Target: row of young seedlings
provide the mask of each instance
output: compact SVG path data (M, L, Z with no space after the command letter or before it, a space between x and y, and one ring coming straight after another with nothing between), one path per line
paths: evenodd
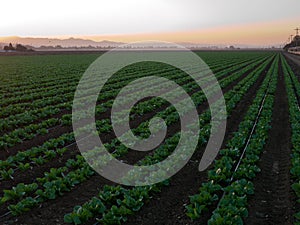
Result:
M105 94L109 93L111 89L117 89L124 86L124 82L128 82L127 81L132 75L128 76L122 76L120 77L118 82L115 82L109 85L104 87ZM236 66L236 62L234 63L231 64L233 65L228 65L226 64L225 68L219 68L221 64L217 64L212 66L212 68L218 68L219 71L223 71L227 66L230 69L232 69L232 67L237 66L240 68L246 65L245 63L239 65L240 63L239 62ZM157 73L157 72L164 74L164 73L168 75L168 71L169 72L173 71L170 68L162 71L161 70L157 71L157 67L156 70L153 71L153 74ZM138 72L140 75L143 70L141 71ZM254 62L253 61L253 59L252 59L250 63ZM247 63L249 64L249 60L248 62L246 60L246 64ZM105 91L105 88L107 88L109 89ZM133 78L137 77L136 76L135 74ZM13 108L17 108L19 107L15 107ZM148 73L150 72L148 71L147 71ZM44 100L46 99L44 98L43 98ZM36 108L37 107L33 108L36 109ZM150 73L151 75L151 70ZM90 86L89 89L91 88ZM36 104L31 104L34 105ZM170 74L172 74L171 72ZM123 82L121 82L122 80ZM225 71L226 73L226 70ZM124 80L126 81L123 81Z
M0 78L6 81L0 84L0 89L1 97L11 96L14 93L30 90L34 90L40 87L45 87L57 84L59 79L69 78L80 79L81 75L86 69L99 55L94 55L88 54L83 57L82 55L50 55L43 57L39 56L25 57L16 56L10 57L1 57L0 63L1 67Z
M23 171L30 168L31 162L27 163L26 164L26 160L32 160L39 165L43 164L47 162L53 158L64 153L66 149L62 145L66 144L70 144L70 142L74 140L72 133L68 133L63 135L56 139L53 139L47 142L40 147L34 147L27 151L16 153L18 154L14 156L10 156L6 161L0 161L0 173L4 175L1 177L7 179L13 177L14 170L10 167L14 167L17 165ZM177 121L178 117L173 107L170 107L167 109L168 115L172 113L173 117L169 116L169 118L173 118L172 120L170 119L167 120L167 124L169 125ZM147 127L149 126L147 122L141 125L135 129L135 133L140 134L140 135L146 130L148 131ZM193 95L193 99L197 99L199 105L205 100L204 94L199 92ZM100 131L105 132L112 129L104 129L105 127L101 121L97 124ZM228 82L222 82L220 85L225 87L229 82L230 84L230 79L227 78ZM166 119L163 112L157 114ZM59 148L61 149L57 149L57 155L53 147ZM41 153L44 153L44 157L38 155ZM147 137L148 132L143 134Z
M30 59L12 57L13 62L6 58L1 61L2 68L1 71L1 75L5 81L5 85L0 85L0 99L16 95L23 95L24 93L37 92L45 88L57 85L57 81L67 82L75 79L78 80L87 67L100 55L94 55L76 56L74 55L66 57L60 56L49 56L39 59L35 57L30 57ZM228 57L222 57L222 55L209 56L201 53L209 64L217 61L226 63L226 61L229 61ZM244 59L249 57L254 58L255 54L241 54L240 57L230 57L233 59ZM131 67L123 70L126 74L130 74L133 71L137 71ZM17 70L16 64L20 65L23 69L21 72ZM28 79L29 74L33 76ZM69 60L72 56L72 61ZM46 57L46 60L41 59ZM8 73L11 76L7 76ZM151 69L149 66L148 70Z
M88 59L90 57L81 57L80 59L81 63L76 63L76 66L72 65L72 68L65 69L64 61L60 61L59 65L63 65L63 70L55 64L55 67L51 70L45 70L41 63L30 65L33 69L34 78L39 82L35 82L31 79L25 79L23 83L14 76L14 78L11 83L5 81L5 85L0 85L0 99L5 99L16 96L22 96L25 94L32 94L40 92L44 92L50 90L54 88L63 86L67 85L71 82L78 81L81 75L86 69L89 64L97 57L93 56L92 58ZM243 54L238 57L228 59L228 57L222 57L222 55L219 57L216 55L212 57L204 57L209 66L214 66L215 61L218 63L229 64L236 61L248 61L246 60L257 58L256 55ZM136 67L134 68L130 67L123 70L129 77L132 71L136 71ZM151 70L151 67L146 67L150 64L146 63L140 68L144 68L147 70ZM42 67L41 73L44 76L38 76L39 72L39 68L35 67ZM1 74L7 78L10 77L6 75L5 71L1 70ZM16 61L14 61L13 64L14 70L16 67ZM24 74L20 73L20 77L24 78ZM26 75L29 73L23 70ZM4 59L3 63L2 65L6 64ZM3 68L7 69L7 65ZM68 76L64 76L64 74L68 74ZM31 64L27 62L26 65ZM49 64L49 61L46 63ZM111 80L114 83L113 79ZM61 81L58 83L57 81Z
M25 140L29 140L33 137L38 134L43 134L48 133L48 128L60 124L69 125L71 120L71 114L64 114L61 119L57 118L52 118L48 119L36 124L31 124L26 126L22 128L18 128L9 133L3 135L0 139L0 149L4 149L15 146L17 144L21 143ZM1 127L3 131L8 130L30 123L32 123L37 120L42 118L47 117L54 115L58 113L62 110L71 110L71 103L72 105L71 98L66 102L64 102L57 105L51 105L44 108L34 110L20 114L9 117L6 121L2 121ZM103 107L107 105L101 104L101 111L99 108L98 113L99 113L104 111ZM71 97L73 98L74 93ZM55 124L52 123L55 121Z
M56 157L57 155L61 155L66 151L65 146L73 143L74 141L73 133L71 132L63 135L57 138L49 140L39 147L34 147L28 150L19 152L15 155L10 157L6 160L0 161L0 174L2 175L2 179L8 179L13 177L14 169L12 169L17 167L23 171L31 168L31 161L39 165L41 165ZM170 118L174 118L166 120L168 125L169 125L177 121L179 117L177 115L173 107L168 107L166 110L159 113L157 115L167 119L166 114ZM107 125L110 121L102 120L96 122L97 126L101 133L109 132L112 131L112 127L109 124L108 128ZM198 92L200 93L195 93L192 97L193 99L197 99L197 104L199 105L205 101L205 97L202 92ZM142 134L147 129L149 123L145 122L135 129L135 133ZM228 77L221 82L221 86L225 87L238 77L240 75L236 73L235 77ZM147 135L148 131L144 134ZM172 116L168 115L172 113ZM43 154L44 156L40 155ZM53 150L56 149L56 151Z
M56 91L56 95L60 95L61 98L66 100L61 104L59 99L56 105L50 104L45 107L39 108L39 107L28 110L26 112L22 111L22 113L14 115L10 115L10 116L1 120L0 127L2 131L10 130L33 122L39 119L42 119L52 115L57 114L60 110L65 109L71 109L72 101L74 96L74 92L76 87L76 82L74 85L68 86L64 89L60 93ZM99 96L99 101L106 100L108 93L114 96L119 89L116 88L107 92L105 96ZM116 82L121 87L127 82L126 78L123 82ZM170 69L165 72L161 71L163 76L163 74L169 75ZM137 72L134 77L141 76ZM155 70L151 72L154 73L159 71ZM106 87L110 89L112 87ZM39 93L41 95L43 94ZM67 95L67 97L64 96Z
M54 150L48 150L54 148L63 147L60 143L64 144L64 142L68 143L74 141L74 138L70 138L70 134L65 134L56 139L52 139L45 143L40 147L34 147L29 151L23 151L19 152L14 156L10 156L6 161L0 161L0 170L1 168L0 174L3 174L2 178L6 178L12 177L13 172L11 167L17 165L14 163L21 163L17 166L22 170L30 167L28 163L26 163L25 168L22 162L26 159L30 158L35 161L40 165L46 162L51 158L55 157ZM40 129L44 130L47 125L53 125L59 121L53 118L48 120L42 122L43 127L39 129L38 125L34 124L26 127L26 131L28 130L29 133L34 129L37 133ZM107 128L103 122L109 123L109 121L103 120L97 122L98 126L101 132L108 132ZM18 137L22 141L25 134L21 128L12 133L14 138ZM0 140L5 138L10 140L14 144L12 136L3 135ZM37 157L36 159L37 153L44 153L45 158ZM31 137L33 134L26 134ZM49 124L49 120L50 120L51 124ZM0 143L0 144L5 141L3 141Z
M5 108L9 108L13 111L20 112L24 111L24 108L29 109L35 109L38 107L42 107L44 100L52 99L54 97L58 95L67 94L75 91L76 84L79 83L77 79L67 77L60 79L60 83L54 82L53 87L47 88L48 87L39 88L34 92L29 94L25 90L19 92L19 96L14 99L14 98L4 95L2 101L2 106L8 106ZM125 81L136 78L140 75L151 72L151 71L160 73L161 72L168 72L163 70L162 70L156 66L150 66L146 63L144 63L143 66L137 66L139 71L134 71L132 72L127 69L123 69L121 73L120 71L117 76L112 77L107 83L108 86L104 87L104 91L108 91L112 89L117 89L123 86ZM224 62L217 61L211 65L211 69L217 69L218 72L220 66L224 65ZM228 67L235 65L235 64L249 61L249 59L243 61L231 62ZM0 118L7 114L2 115L3 113L1 109L0 114ZM11 105L15 102L18 104ZM30 89L29 91L31 92L34 90ZM67 78L69 80L63 80ZM170 68L167 70L171 70ZM126 74L126 76L122 75ZM43 100L43 102L40 101Z
M70 170L61 173L60 168L50 171L51 176L45 174L44 178L51 177L56 179L50 181L42 178L36 180L43 180L42 187L35 191L37 197L26 197L29 193L22 192L21 196L17 194L21 200L15 205L10 204L8 207L11 213L15 215L28 211L31 208L43 202L47 199L51 199L63 194L65 191L69 191L72 187L83 181L95 173L82 158L81 156L77 156L76 160L72 159L68 160L68 164L75 170L70 172ZM248 87L242 92L245 93L249 87L248 82L253 84L255 82L259 75L252 74L252 76L249 76L239 83L239 87ZM128 149L123 146L117 146L114 155L115 157L119 157L127 153ZM237 88L228 95L230 97L237 96L239 88ZM207 126L203 131L205 134L208 133L209 127ZM209 122L209 118L207 115L203 115L204 119ZM10 199L9 201L5 201L6 204L11 201L15 202L15 199ZM260 73L264 69L266 65L260 68ZM76 168L78 162L80 165L76 171ZM231 98L237 101L237 98ZM114 146L115 146L115 143L110 143ZM75 167L71 165L75 165Z
M96 220L103 224L119 224L127 220L127 217L140 209L144 204L147 199L149 199L152 193L160 191L162 187L169 184L168 180L154 185L138 187L136 187L129 189L119 186L105 186L99 194L81 206L76 206L72 212L65 215L64 220L69 223L80 224L84 223L93 218L99 216ZM167 140L165 144L160 147L151 155L149 155L139 162L138 165L150 165L159 162L169 155L176 146L180 137L179 133L176 134ZM256 81L261 74L262 70L250 78L247 82L241 82L238 86L241 88L237 88L225 94L224 98L229 99L227 106L229 116L235 106L242 98L249 89ZM210 132L210 124L208 124L210 120L209 111L207 111L200 115L201 127L199 139L201 145L205 144ZM130 171L123 179L136 179L141 178L135 172L137 171ZM155 179L155 176L159 177L164 174L154 173L146 179ZM173 168L171 164L169 168Z
M290 171L293 182L292 187L297 197L297 201L299 205L300 199L300 106L300 83L298 79L295 75L284 57L282 57L283 65L284 80L285 80L287 94L288 98L289 108L290 121L292 133L292 146L291 163L291 167ZM300 211L295 213L295 220L294 224L300 224ZM298 209L300 208L295 208Z
M131 119L133 119L138 115L142 115L150 112L164 105L166 101L156 98L154 98L148 101L139 103L138 105L130 109L131 114ZM246 67L235 73L230 76L225 77L224 79L220 80L220 84L221 88L226 87L234 81L238 79L245 74L252 70L260 64L258 62ZM101 127L99 131L102 133L108 133L113 131L111 123L109 119L99 121L99 127ZM201 90L193 94L193 91L188 91L191 95L192 99L197 99L196 104L200 104L204 102L206 98ZM175 95L171 96L167 93L164 95L169 97L166 99L173 99L178 103L176 104L184 103L186 99L182 99L183 95L181 95L182 91L178 90L177 92L175 89ZM174 107L167 107L169 119L170 118L169 114L173 115L173 120L168 121L166 121L166 124L169 125L168 122L173 123L174 120L178 120L178 114L174 113L176 111ZM210 86L213 87L212 83L209 87L209 82L211 79L211 77L207 77L208 79L207 81L203 81L203 83L208 84L205 88L212 92L213 92L213 88L209 88ZM137 133L142 134L145 127L149 127L147 123L144 123L145 126L140 126L141 132L137 130ZM193 90L197 90L199 89L198 85L193 82L190 87ZM126 110L121 110L123 111L118 112L120 118L124 118L124 114L126 113ZM119 121L115 121L116 124L120 125L126 123L126 121L122 119ZM159 114L158 112L157 116L162 116L165 120L164 116ZM148 136L148 133L144 134ZM188 90L189 88L184 88ZM216 75L217 77L220 75Z
M109 85L104 87L104 90L107 89L107 91L105 91L105 95L100 99L98 100L106 100L108 93L112 93L108 96L114 96L117 90L123 86L128 82L128 80L132 78L136 78L142 74L143 70L131 75L118 77L117 80L115 77L115 82ZM17 120L23 116L31 117L29 116L32 114L37 114L39 113L37 105L36 105L34 101L31 105L34 109L31 114L30 112L32 111L28 111L25 113L17 115L11 115L8 119L10 120L7 122ZM157 68L152 71L147 71L148 74L156 74L157 72L162 74L162 75L166 74L164 75L171 76L167 78L176 78L180 77L178 73L173 74L171 73L173 69L168 68L168 69L161 70L157 71ZM22 125L23 125L28 122L24 121L20 124L16 124L15 123L13 127L10 127L8 123L7 125L4 120L1 122L5 125L3 128L7 129ZM76 88L69 84L70 85L67 87L72 89L68 91L69 94L75 90L75 89ZM60 96L64 99L64 103L66 100L69 105L71 105L70 99L68 100L67 101L66 96ZM44 102L48 99L43 98L43 102L41 103L44 107ZM48 107L44 108L43 107L43 111L48 111ZM54 106L54 105L50 106L52 107L51 110ZM50 100L53 101L52 97ZM13 108L18 108L17 106ZM31 122L32 118L29 122ZM49 105L51 105L50 102Z
M202 184L199 190L199 194L190 196L190 204L186 207L188 216L193 220L199 219L203 213L208 212L211 207L217 207L213 212L211 217L208 221L209 225L234 224L243 224L243 218L248 216L247 205L247 196L254 193L253 183L251 181L260 170L257 165L264 146L268 137L268 132L270 128L270 124L272 119L272 114L277 81L279 56L277 56L270 69L252 104L248 110L242 122L240 123L238 131L234 133L233 137L227 144L226 148L220 151L220 159L216 160L214 164L214 168L208 172L208 181Z
M4 102L3 103L4 107L6 105L27 103L28 105L28 101L33 102L40 99L44 98L52 97L60 93L65 94L73 90L74 91L80 77L84 71L75 75L72 74L65 77L63 77L63 74L66 73L65 71L61 72L60 79L56 79L47 83L43 83L40 79L39 82L34 84L34 88L30 85L25 86L26 89L22 89L19 87L15 90L9 90L12 91L2 96ZM136 77L139 73L136 71L130 71L127 69L125 69L121 72L119 77L114 77L107 83L111 85L116 85L117 81L122 82L122 81ZM154 70L158 68L152 68L143 63L143 67L139 67L140 72L144 72ZM121 76L125 74L129 76ZM70 71L67 73L70 74Z
M7 134L4 134L0 139L0 149L4 149L15 146L17 144L21 143L25 140L29 140L38 134L44 134L48 133L48 125L59 125L61 121L63 125L71 125L71 114L64 114L61 119L55 118L48 119L37 124L31 124L22 128L19 128ZM6 121L2 121L3 130L8 130L20 125L21 121L23 121L22 124L26 124L32 122L36 119L40 118L40 116L45 117L52 116L50 115L60 112L58 111L64 109L71 110L71 102L65 102L58 105L58 109L56 106L49 106L40 110L34 110L35 117L31 117L30 111L19 115L12 120L10 119ZM98 106L96 111L98 115L99 114L105 112L110 106L111 108L112 101L107 101L105 105L105 102ZM180 77L179 74L175 74L167 78L176 78ZM180 79L179 82L186 82L186 79ZM22 120L23 117L27 118L26 120ZM119 90L113 90L114 93ZM104 96L105 99L108 96Z
M23 171L30 168L32 162L39 165L43 164L56 157L56 153L53 149L58 149L57 151L58 155L63 154L67 149L63 146L75 140L72 133L68 133L63 135L56 139L52 139L43 144L41 147L34 147L27 151L20 151L15 155L10 157L6 160L0 162L0 169L1 167L0 174L2 175L2 179L7 179L12 178L15 171L12 167L16 167ZM203 93L195 94L194 98L197 98L200 104L204 99ZM140 128L136 129L136 133L140 130L144 130L149 125L145 122ZM102 121L99 121L98 126L102 132L107 131L103 129L104 125L103 125ZM38 155L41 153L44 153L44 157ZM33 161L31 162L25 161L29 159ZM170 109L167 113L171 113ZM226 79L230 81L229 77ZM164 116L161 112L160 115ZM224 84L225 87L225 83L221 83Z
M243 224L242 218L248 217L247 204L247 197L254 193L254 187L251 180L255 178L256 174L260 172L260 170L257 164L260 158L260 156L267 141L270 127L271 129L271 124L273 112L274 98L276 89L278 74L278 60L273 72L274 74L269 84L268 90L263 99L263 101L259 111L259 115L256 120L255 124L251 131L250 137L241 155L237 165L235 167L234 172L230 180L232 183L223 190L224 194L219 202L217 209L213 213L212 217L208 222L208 224L224 224L228 223L235 224Z
M195 82L187 82L193 80L189 77L184 75L184 73L180 73L179 76L181 79L175 82L178 84L187 92L189 93L190 91L200 89ZM224 70L222 68L219 73L218 71L215 76L220 79L220 78L224 78L224 74L230 73L233 71L237 71L241 70L246 69L250 70L252 66L256 61L252 63L247 62L245 63L236 65L228 68ZM145 87L154 87L162 93L166 92L171 91L169 87L168 82L161 82L154 80L152 83L144 82ZM134 88L131 92L129 91L127 95L123 97L123 101L119 107L122 107L122 105L132 101L130 100L135 97L138 91L146 92L146 90L151 94L152 89L151 91L143 87L138 89ZM209 71L205 70L201 72L200 70L201 74L198 78L201 82L205 84L212 80L212 78ZM148 101L142 103L144 105L152 104L156 105L158 104L157 99ZM113 101L109 101L107 105L101 104L101 106L107 108L111 108ZM83 119L87 116L84 109L81 114L77 113L81 116L77 119ZM84 107L90 99L86 99L83 105L77 106L84 108ZM190 72L197 72L193 68L189 68ZM88 84L87 89L87 93L91 92ZM88 94L83 93L81 94L89 96ZM137 110L134 106L132 110ZM108 93L104 93L100 95L105 95ZM90 106L89 108L86 110L90 110ZM159 85L158 83L155 82L159 82ZM163 90L163 92L160 91ZM115 97L117 96L112 96ZM99 108L100 110L100 105Z

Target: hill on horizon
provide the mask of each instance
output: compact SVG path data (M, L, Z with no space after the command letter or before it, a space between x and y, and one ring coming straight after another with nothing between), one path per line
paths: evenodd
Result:
M86 39L74 38L73 37L65 39L51 38L43 38L23 37L14 36L10 37L6 37L2 38L0 36L0 42L3 44L7 44L9 43L16 44L20 43L24 45L32 46L36 48L40 47L41 46L60 46L65 48L74 47L85 47L89 46L96 47L116 47L125 43L120 42L116 42L105 40L99 42L91 40Z

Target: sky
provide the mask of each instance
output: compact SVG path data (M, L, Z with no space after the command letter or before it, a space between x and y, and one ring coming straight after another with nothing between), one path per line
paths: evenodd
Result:
M56 37L60 38L81 37L96 40L106 39L125 42L149 40L156 40L180 42L189 42L211 44L250 44L258 45L277 44L285 42L290 34L294 33L294 29L300 26L300 0L253 0L249 1L243 0L117 0L87 0L83 1L71 0L8 0L0 1L1 8L0 19L0 37L11 36L34 37Z

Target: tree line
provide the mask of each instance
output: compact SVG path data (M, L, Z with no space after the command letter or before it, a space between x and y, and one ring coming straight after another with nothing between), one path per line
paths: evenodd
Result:
M8 51L34 51L31 49L29 49L25 46L20 44L16 44L15 48L12 44L13 43L9 43L9 44L8 46L4 46L3 50Z

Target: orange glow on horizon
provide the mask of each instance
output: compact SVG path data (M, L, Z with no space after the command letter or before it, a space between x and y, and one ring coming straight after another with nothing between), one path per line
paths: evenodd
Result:
M52 36L50 38L56 38L63 39L71 37L77 38L88 39L96 41L108 40L118 42L133 42L147 40L156 40L172 42L189 42L197 44L224 45L234 44L257 45L266 46L282 44L286 41L289 35L293 33L295 28L300 26L300 15L299 17L276 21L248 24L218 27L200 30L186 31L163 33L126 34L112 35L74 35Z

